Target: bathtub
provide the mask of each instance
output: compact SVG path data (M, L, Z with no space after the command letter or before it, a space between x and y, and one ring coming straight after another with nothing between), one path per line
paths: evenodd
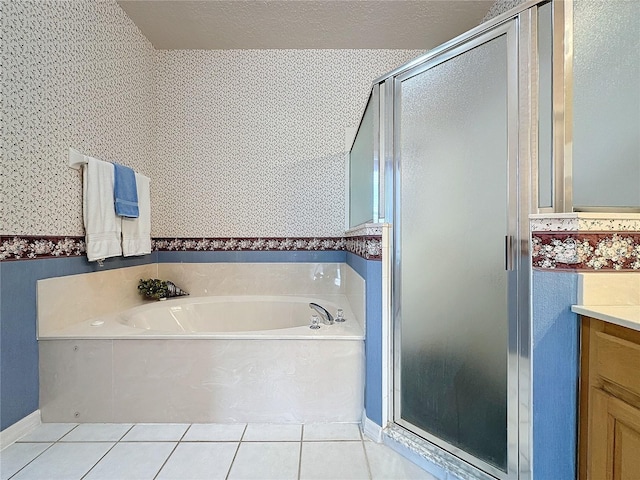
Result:
M363 340L364 336L360 321L354 317L346 297L337 295L318 297L294 296L243 296L182 297L152 302L117 313L95 317L58 330L41 334L39 339L74 338L78 339L109 338L119 339L162 338L202 339L206 338L247 339L313 338L318 340L337 339ZM319 304L335 315L338 308L342 308L347 321L330 325L322 324L320 330L309 329L311 315L317 313L308 306L311 302Z
M247 422L272 423L359 422L362 416L364 385L364 332L359 319L355 318L345 295L329 295L316 297L287 295L283 296L231 296L185 297L149 303L120 312L89 319L40 336L40 410L44 422L143 422L224 423ZM310 302L318 303L335 315L337 308L343 308L347 322L309 329Z

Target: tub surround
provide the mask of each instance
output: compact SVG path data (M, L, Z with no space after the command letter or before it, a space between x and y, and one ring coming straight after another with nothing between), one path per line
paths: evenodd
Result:
M230 423L245 422L268 423L357 422L361 419L364 355L362 341L328 340L268 340L264 341L232 339L172 340L73 340L40 341L40 408L43 422L125 422Z
M170 279L193 297L213 295L240 296L245 295L305 295L314 298L332 300L337 298L348 303L348 298L354 300L355 310L353 316L360 329L364 328L363 312L364 280L345 263L156 263L150 265L48 279L38 281L38 338L50 337L60 331L98 317L111 316L130 308L150 302L137 293L138 279L148 277ZM183 299L167 300L180 303Z
M122 268L97 272L45 279L37 281L37 330L39 338L50 336L54 332L95 317L102 316L149 302L143 296L138 293L137 285L140 278L157 278L157 263L139 266Z
M157 265L159 278L170 279L193 296L220 295L342 295L345 291L345 273L348 268L344 263L268 263L161 263Z
M344 307L347 322L312 330L305 326L290 329L224 334L172 335L123 325L116 314L99 317L105 324L92 328L91 301L86 307L88 319L55 331L40 321L41 332L49 332L40 336L40 408L44 422L261 422L265 423L356 422L361 420L364 391L365 361L362 324L350 308L348 297L360 302L364 297L364 282L347 264L224 264L171 263L152 265L161 277L168 273L182 287L199 295L225 292L232 301L242 299L249 287L262 294L278 293L292 299L306 293L304 300L331 301ZM68 285L85 283L87 295L100 294L100 277L109 271L75 278L63 277L44 282L38 292L49 291L40 303L44 311L53 300L52 291L64 291ZM198 297L184 297L151 304L168 308L186 302L198 301ZM119 274L129 278L123 285L139 277L141 269L120 269ZM61 326L64 322L51 316L46 318ZM64 308L57 308L58 315L64 316Z
M195 296L216 295L275 295L279 294L296 295L305 295L311 293L320 298L329 298L333 295L345 295L352 310L361 327L365 328L365 280L352 268L348 268L344 262L338 263L329 262L308 264L304 263L294 263L278 264L266 262L264 263L158 263L158 274L160 278L169 278Z
M149 264L208 263L276 263L285 264L312 263L346 263L349 253L342 250L242 251L155 251L145 257L115 258L106 260L103 268L87 261L83 254L63 255L52 255L41 250L30 250L36 256L18 254L18 259L11 260L6 258L0 262L0 273L2 277L2 319L0 340L2 344L2 403L0 429L5 429L38 409L38 358L36 300L36 280L69 275L80 274ZM349 298L358 317L362 318L358 312L364 311L364 294L358 293L358 287L350 291L345 290L346 295L355 295L358 299ZM361 282L365 280L358 273L347 271L347 277ZM51 239L52 237L27 237L38 240ZM380 289L379 285L369 284L369 288ZM16 236L2 238L13 241ZM24 242L30 249L33 242ZM83 237L76 237L81 242Z

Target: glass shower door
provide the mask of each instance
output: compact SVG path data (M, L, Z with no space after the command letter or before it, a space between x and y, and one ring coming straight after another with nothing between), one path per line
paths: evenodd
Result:
M505 478L517 468L517 431L508 431L517 416L517 396L510 402L508 391L517 391L517 355L510 355L510 343L516 327L515 276L512 259L517 235L517 83L515 27L512 21L396 78L396 205L394 253L395 391L393 421L496 477Z

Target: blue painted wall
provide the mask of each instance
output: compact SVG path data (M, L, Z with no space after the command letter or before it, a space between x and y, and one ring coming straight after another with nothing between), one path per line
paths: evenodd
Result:
M158 263L221 263L225 262L248 263L344 263L346 259L346 251L338 251L328 250L326 251L212 251L163 251L157 252L158 256Z
M157 253L141 257L106 259L104 267L100 268L94 263L87 262L86 257L70 257L0 262L0 431L33 412L39 408L38 346L36 339L36 281L46 278L93 272L99 270L133 266L156 262Z
M382 373L383 369L382 358L382 262L378 261L367 260L352 253L347 253L347 264L357 272L365 281L366 305L366 326L365 349L366 362L365 383L365 407L367 418L382 427Z
M532 325L533 359L533 458L534 479L539 480L576 479L579 365L579 322L576 314L572 313L570 307L577 302L577 274L570 273L533 271L533 321Z

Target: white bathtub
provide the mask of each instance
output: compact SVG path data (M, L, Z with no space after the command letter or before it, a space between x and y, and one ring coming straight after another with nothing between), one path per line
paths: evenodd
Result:
M127 339L191 338L195 339L214 338L263 339L296 338L363 340L364 335L360 320L355 318L346 297L338 295L319 297L293 296L246 296L235 296L183 297L153 302L116 313L92 318L61 329L41 334L39 339L81 338L86 339L102 338ZM309 329L311 315L317 313L308 306L312 301L327 309L335 317L338 308L342 308L347 321L330 325L322 324L320 330Z
M359 327L346 302L339 305L333 302L310 297L284 296L213 296L209 297L172 299L131 309L119 315L119 322L127 326L154 332L170 332L174 334L200 334L234 333L243 336L247 331L259 335L263 332L268 332L272 335L291 335L291 329L298 334L303 333L309 328L311 315L317 313L308 306L312 302L319 303L335 317L338 308L349 309L350 324L343 327L338 324L322 327L316 336L321 336L334 330L346 331L351 329L356 336L358 331L352 327Z
M299 423L336 421L359 422L362 416L364 385L364 334L359 319L355 319L346 297L342 295L310 296L269 296L186 297L151 303L113 314L87 320L40 336L40 407L44 422L224 422ZM318 303L335 315L337 308L343 308L347 321L315 330L309 328L310 302Z

